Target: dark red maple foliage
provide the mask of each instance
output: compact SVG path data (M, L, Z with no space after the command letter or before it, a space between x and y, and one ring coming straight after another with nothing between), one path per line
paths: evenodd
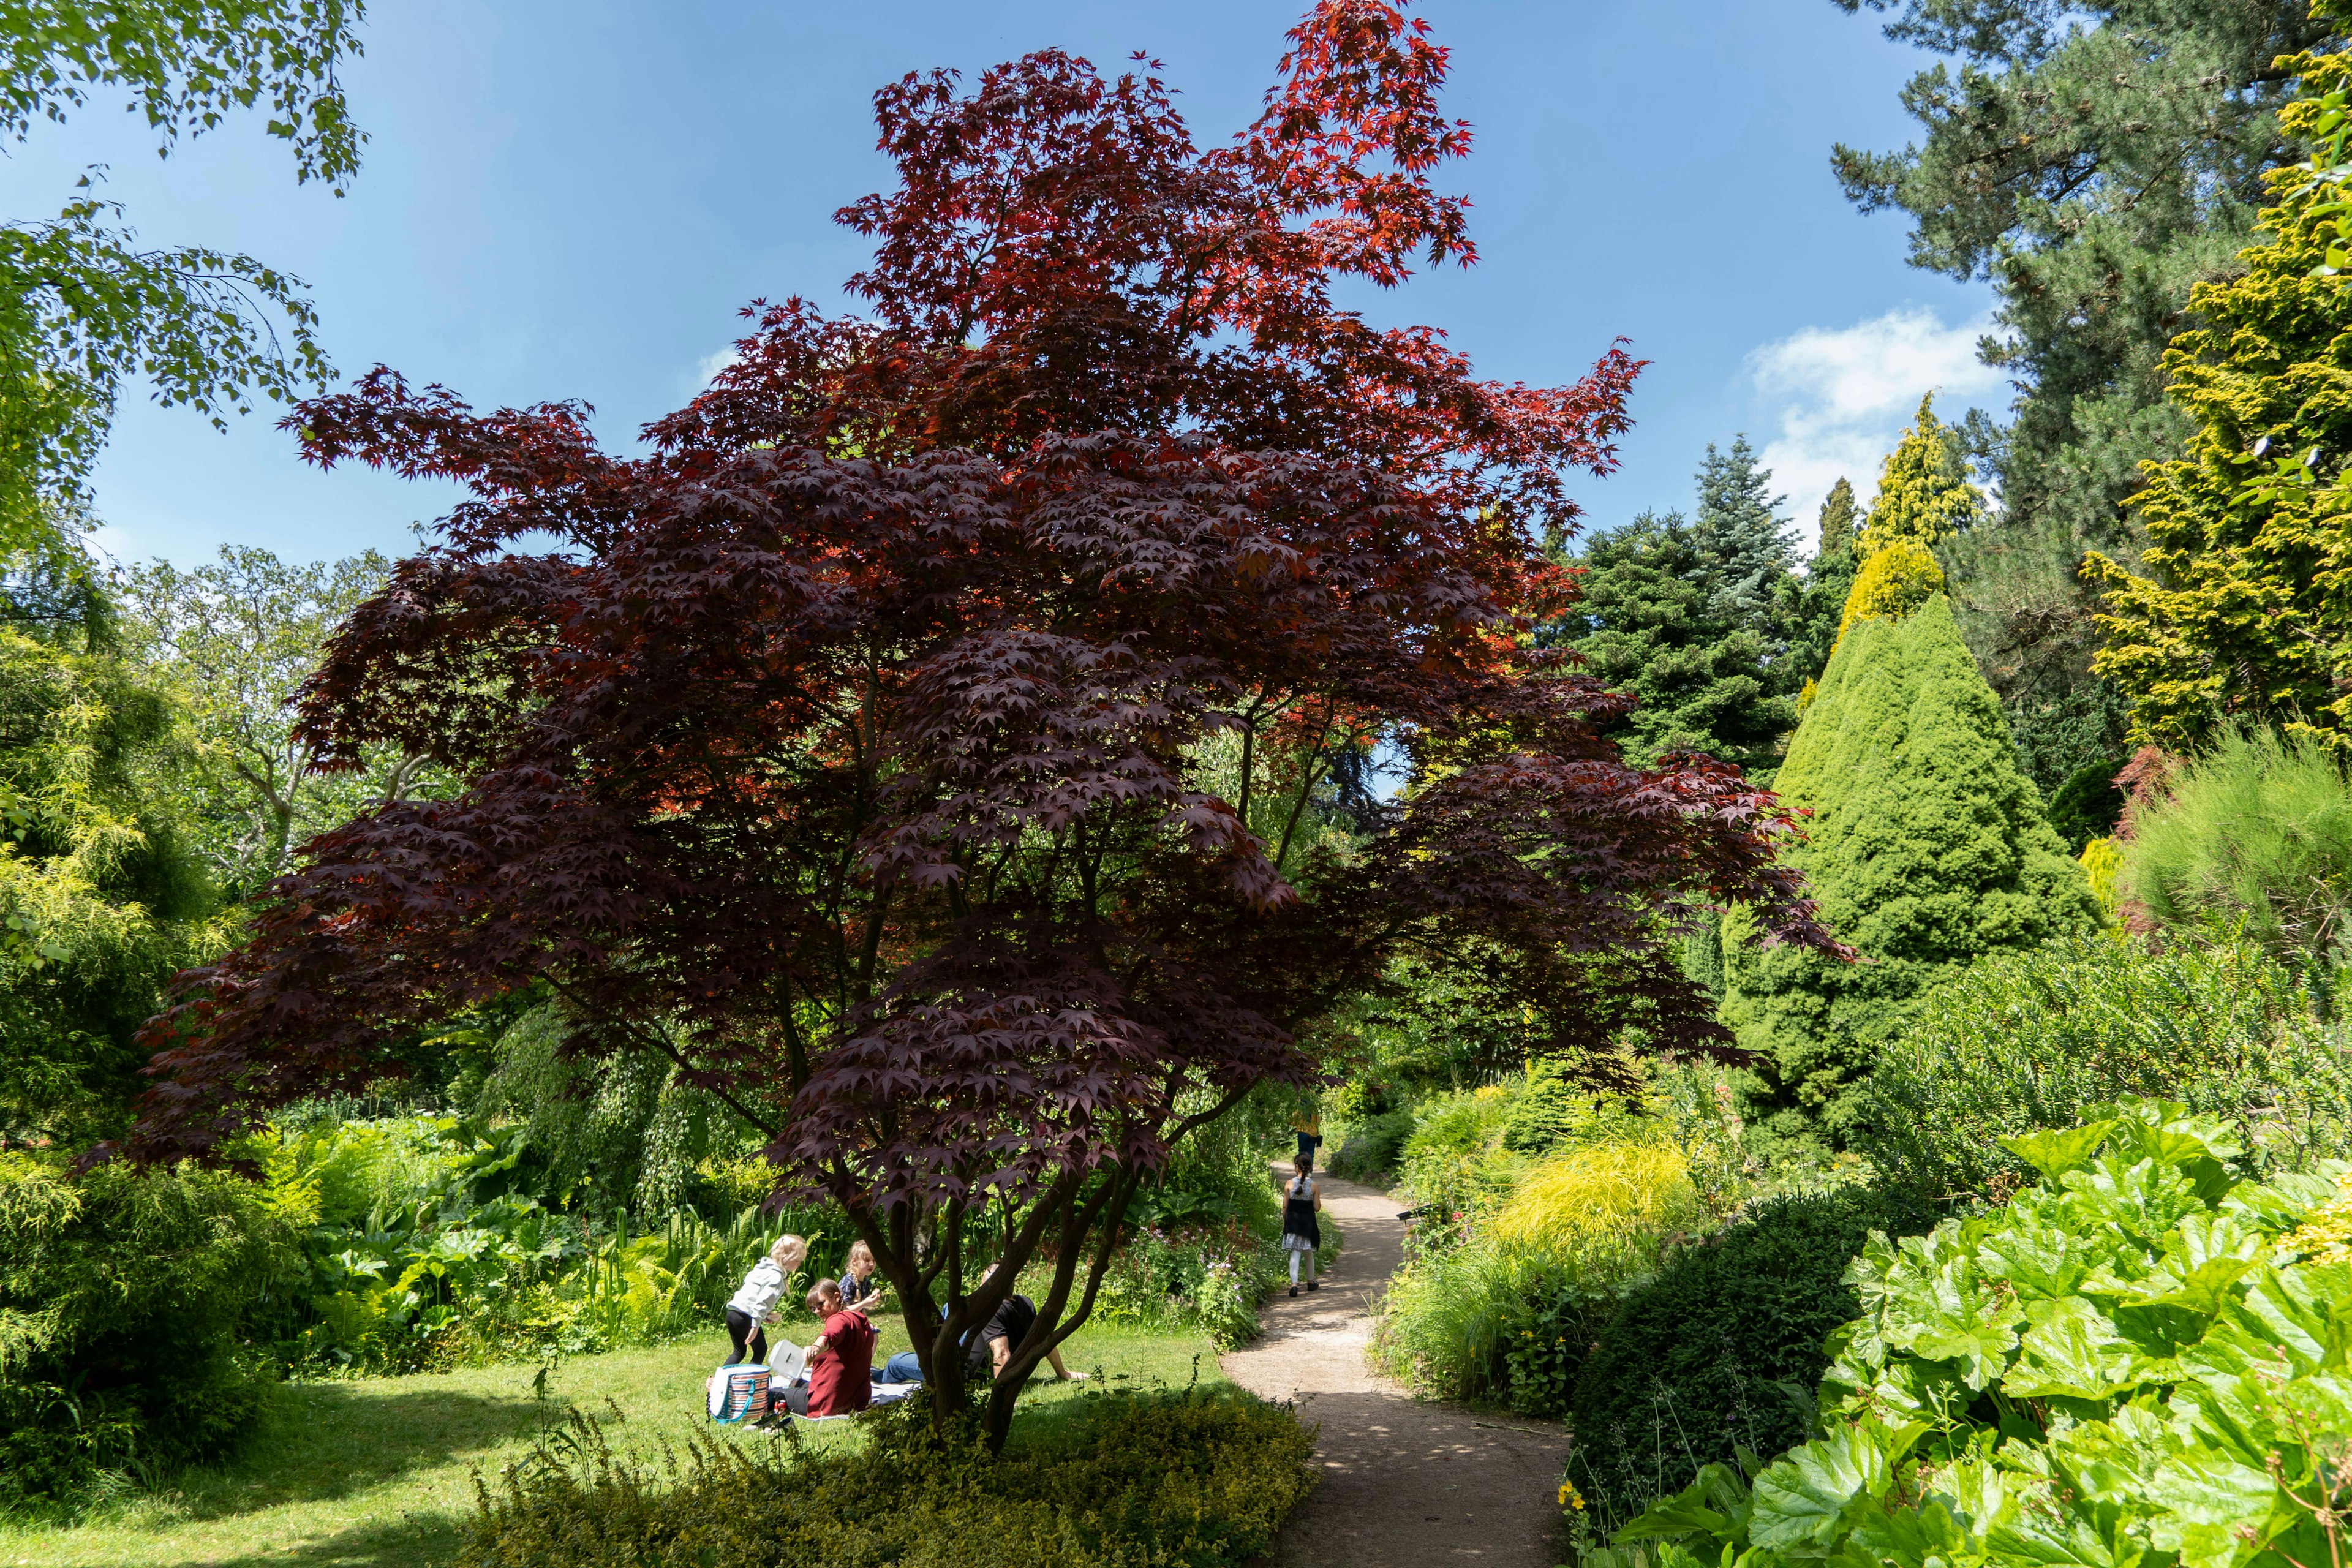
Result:
M1379 0L1324 0L1295 30L1263 116L1228 146L1198 148L1149 65L1112 78L1055 50L992 69L966 94L950 74L910 75L876 98L900 184L839 215L877 242L860 320L760 304L737 363L628 460L598 450L576 405L486 415L382 370L297 416L309 457L462 479L473 495L341 629L302 700L301 725L335 764L382 741L435 759L467 781L456 799L394 805L319 838L257 910L251 942L181 983L129 1152L149 1161L205 1152L285 1100L375 1075L400 1030L537 983L563 999L585 1051L656 1050L761 1128L789 1179L838 1198L897 1288L943 1421L961 1402L961 1343L1037 1256L1055 1262L1036 1324L991 1392L989 1430L1001 1440L1019 1384L1090 1311L1129 1198L1179 1138L1261 1084L1310 1075L1298 1036L1409 946L1428 959L1501 952L1560 1049L1606 1041L1632 1021L1664 1047L1723 1051L1727 1042L1664 943L1703 903L1744 900L1778 938L1833 949L1795 877L1773 863L1787 816L1731 769L1690 755L1633 770L1593 730L1625 701L1531 649L1525 628L1573 590L1528 541L1574 518L1567 474L1609 471L1636 362L1613 346L1581 381L1547 388L1483 383L1433 330L1377 330L1330 299L1337 279L1399 283L1417 260L1472 259L1462 200L1435 195L1428 174L1469 141L1435 106L1446 54ZM1335 763L1379 736L1411 752L1418 785L1346 851L1302 847ZM992 1203L1006 1226L993 1279L966 1292L967 1224Z

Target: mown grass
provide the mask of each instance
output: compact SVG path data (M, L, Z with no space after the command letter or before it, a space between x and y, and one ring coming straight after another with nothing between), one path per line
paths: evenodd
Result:
M727 1351L723 1334L698 1341L567 1360L546 1375L543 1399L535 1393L533 1364L286 1386L266 1428L225 1468L181 1473L162 1495L130 1499L74 1529L0 1528L0 1568L257 1568L263 1564L321 1568L431 1568L450 1560L475 1500L470 1473L513 1462L568 1405L604 1414L607 1400L622 1413L611 1430L616 1445L652 1447L710 1428L702 1413L702 1383ZM1198 1334L1089 1324L1065 1348L1065 1363L1127 1386L1224 1383L1213 1349ZM1055 1383L1047 1370L1024 1398L1013 1441L1051 1441L1063 1424L1057 1406L1075 1398L1079 1385ZM877 1357L907 1347L903 1325L887 1321ZM813 1430L819 1441L861 1441L845 1425ZM729 1441L768 1443L772 1438L719 1428ZM803 1321L782 1331L804 1343L814 1329Z

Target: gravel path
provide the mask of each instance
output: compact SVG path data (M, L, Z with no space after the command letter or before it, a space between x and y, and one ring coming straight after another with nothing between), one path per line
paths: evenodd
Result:
M1482 1415L1414 1399L1404 1388L1371 1372L1366 1362L1372 1305L1401 1262L1403 1228L1393 1199L1367 1187L1319 1175L1327 1209L1341 1225L1344 1250L1318 1292L1276 1296L1265 1310L1260 1339L1222 1359L1228 1377L1265 1398L1297 1401L1300 1421L1320 1425L1317 1456L1324 1479L1287 1522L1269 1563L1278 1568L1368 1568L1441 1563L1478 1563L1484 1568L1553 1568L1558 1563L1556 1489L1570 1443L1562 1427L1517 1417Z

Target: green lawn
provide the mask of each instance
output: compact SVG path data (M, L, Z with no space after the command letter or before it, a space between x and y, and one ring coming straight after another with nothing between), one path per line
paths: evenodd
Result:
M422 1568L449 1561L460 1521L473 1508L472 1468L491 1471L524 1453L544 1419L568 1404L601 1413L607 1399L623 1412L614 1442L646 1445L710 1429L703 1415L702 1383L727 1351L723 1333L702 1342L572 1359L550 1375L546 1405L533 1399L534 1365L511 1365L445 1373L288 1386L271 1425L225 1470L184 1473L166 1497L138 1500L76 1530L0 1530L0 1567L164 1568L168 1565ZM1089 1324L1065 1349L1066 1364L1133 1387L1158 1382L1181 1388L1197 1373L1202 1384L1224 1382L1213 1348L1200 1336ZM1056 1425L1050 1407L1074 1397L1076 1385L1052 1383L1049 1371L1024 1402L1047 1430ZM879 1355L906 1347L902 1324L886 1323ZM805 1343L814 1328L807 1322L785 1328L786 1336ZM826 1440L857 1440L839 1426L819 1430ZM729 1432L729 1440L765 1444L771 1437Z

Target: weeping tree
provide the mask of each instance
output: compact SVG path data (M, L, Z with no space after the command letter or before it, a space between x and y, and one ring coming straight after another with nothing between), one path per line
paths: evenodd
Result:
M1385 5L1326 0L1294 32L1263 116L1232 142L1197 148L1161 82L1046 50L989 71L968 96L947 73L909 76L876 97L899 184L839 215L877 247L850 286L871 313L830 319L801 300L758 306L739 362L628 459L598 450L576 405L483 414L383 370L298 415L310 456L462 481L473 494L346 624L301 700L300 729L331 766L395 745L459 781L450 799L390 804L315 840L257 909L248 944L183 980L175 1007L150 1026L157 1082L122 1152L150 1162L205 1153L283 1100L381 1071L385 1043L414 1021L539 983L564 1002L581 1054L651 1050L762 1130L782 1189L837 1200L896 1289L941 1424L965 1407L964 1345L1034 1259L1052 1258L1035 1322L986 1394L986 1432L1001 1443L1022 1382L1090 1313L1130 1199L1181 1141L1262 1085L1310 1078L1304 1035L1394 963L1475 956L1556 1054L1590 1053L1632 1024L1664 1049L1725 1050L1710 1000L1675 964L1672 939L1707 905L1742 900L1773 938L1833 950L1794 875L1773 862L1788 819L1732 770L1690 756L1630 768L1596 732L1622 700L1547 660L1525 632L1568 587L1532 541L1574 521L1568 475L1609 470L1636 363L1613 346L1582 381L1551 389L1484 383L1429 329L1376 331L1330 300L1335 282L1400 283L1419 258L1472 260L1463 201L1433 191L1428 171L1468 144L1435 106L1445 54ZM1403 805L1357 804L1363 836L1339 849L1301 826L1377 737L1403 749L1419 773Z

